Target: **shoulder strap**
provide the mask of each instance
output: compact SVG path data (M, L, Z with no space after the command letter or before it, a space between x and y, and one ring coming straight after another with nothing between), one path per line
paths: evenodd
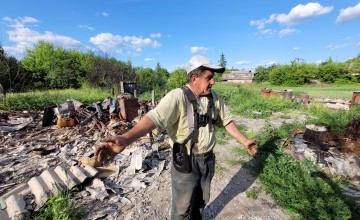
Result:
M215 106L212 93L211 93L207 96L209 101L208 108L206 114L207 115L200 115L197 110L197 106L198 104L197 99L195 95L192 91L191 89L186 86L182 86L181 88L184 92L186 98L187 118L189 130L189 135L182 144L186 144L190 139L191 141L191 148L196 144L198 143L199 127L199 126L203 126L205 122L205 124L209 124L209 129L212 130L214 125L216 121L215 109ZM213 114L214 116L215 118L213 118Z
M192 140L191 145L192 148L193 144L198 142L198 123L197 104L197 99L193 92L192 93L191 89L186 86L182 86L181 88L184 92L186 98L187 104L186 102L187 109L187 113L188 125L190 133L188 137L185 140L183 144L185 144L190 140Z

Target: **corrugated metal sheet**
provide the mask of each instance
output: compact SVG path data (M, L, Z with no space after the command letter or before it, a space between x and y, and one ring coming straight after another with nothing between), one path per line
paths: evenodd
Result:
M29 212L25 209L25 205L24 196L25 196L31 193L35 196L35 201L37 208L41 208L48 199L50 192L56 195L57 191L56 188L56 184L64 187L68 189L72 189L78 185L82 183L89 178L93 178L98 172L94 167L88 166L83 167L75 166L70 167L70 169L66 168L65 166L59 165L54 170L50 169L43 171L41 175L32 178L26 183L19 185L9 192L0 197L0 203L1 207L0 214L0 220L4 220L23 219L29 216Z

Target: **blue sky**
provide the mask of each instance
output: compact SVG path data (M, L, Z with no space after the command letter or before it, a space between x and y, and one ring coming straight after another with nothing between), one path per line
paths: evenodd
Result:
M126 61L130 60L134 66L155 67L157 63L170 71L183 67L192 55L204 55L210 58L217 65L221 54L224 53L227 63L227 68L252 69L259 65L268 66L274 63L287 64L296 59L302 59L307 63L318 63L331 57L335 61L342 62L360 55L360 1L344 0L311 1L277 0L224 0L220 1L212 0L73 0L52 1L45 0L9 0L1 2L0 15L0 43L8 54L21 59L26 47L30 48L41 39L65 48L86 51L93 51L100 56L106 54L119 60Z

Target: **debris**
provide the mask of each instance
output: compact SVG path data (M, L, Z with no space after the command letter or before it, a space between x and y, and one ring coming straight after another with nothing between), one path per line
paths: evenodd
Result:
M18 131L26 127L31 123L33 122L33 119L31 118L26 118L28 119L22 118L18 118L17 121L0 122L0 130L2 130L6 132L11 132Z
M82 166L86 166L88 165L93 167L97 167L98 165L97 161L97 157L96 156L89 158L91 157L84 156L86 157L82 157L80 161Z
M2 172L0 172L0 200L1 206L0 219L12 218L26 214L24 210L38 209L45 203L50 192L56 193L54 187L55 183L73 190L83 190L78 196L88 201L94 198L101 202L115 201L117 196L123 206L130 207L132 202L129 198L135 196L141 197L142 193L154 182L155 178L160 178L164 169L169 169L169 166L165 166L171 157L169 146L164 135L153 136L153 143L158 146L154 153L148 139L144 139L128 147L123 153L116 155L116 159L112 162L107 151L100 151L95 155L96 149L94 149L104 137L117 134L121 134L132 128L137 119L146 112L139 111L135 107L137 117L132 121L125 120L121 115L119 107L116 103L119 99L114 100L110 99L100 103L95 103L91 106L86 106L74 100L69 100L59 105L52 104L46 107L43 112L19 112L1 113L0 127L5 125L6 129L0 129L2 145L0 149L0 164ZM5 200L13 195L14 201L11 205L15 213L9 213L6 208L10 201ZM95 184L89 185L89 181L96 177L102 184L101 188ZM133 169L132 175L126 175L129 167ZM118 207L117 209L113 213L119 213ZM24 183L19 189L19 183ZM142 106L138 102L136 107ZM90 212L86 219L90 219ZM4 211L7 216L3 218ZM32 199L28 196L33 194Z
M305 131L303 135L303 139L307 141L316 145L320 146L322 150L326 150L330 147L338 147L340 142L339 137L336 133L331 131L329 126L325 124L309 124L311 125L306 125L306 127Z
M40 156L44 156L49 154L55 152L57 148L53 146L46 146L48 147L44 147L33 149L33 154Z

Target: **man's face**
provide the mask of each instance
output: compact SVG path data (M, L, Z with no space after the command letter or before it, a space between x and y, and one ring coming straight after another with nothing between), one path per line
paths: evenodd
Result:
M212 87L215 83L214 76L214 72L210 70L206 70L200 77L195 77L194 82L194 84L196 92L199 97L208 95L211 93L211 89Z

